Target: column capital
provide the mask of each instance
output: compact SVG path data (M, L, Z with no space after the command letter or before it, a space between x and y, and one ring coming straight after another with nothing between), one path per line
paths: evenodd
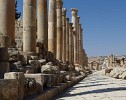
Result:
M63 8L62 11L62 16L66 16L67 9L65 8Z
M61 0L56 0L56 9L62 9L63 3L63 1Z
M73 23L69 23L70 29L73 29L72 24L73 26Z
M77 16L77 20L79 23L80 19L80 16Z
M78 9L74 8L71 8L72 14L73 16L77 16L78 12Z
M69 22L69 18L65 18L67 19L65 20Z
M73 35L76 35L76 31L73 31Z

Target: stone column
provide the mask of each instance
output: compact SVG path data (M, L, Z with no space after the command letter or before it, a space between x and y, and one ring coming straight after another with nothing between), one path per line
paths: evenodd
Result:
M80 58L82 65L83 63L83 52L85 52L85 50L83 48L83 31L81 23L80 26L80 46L81 44L80 49Z
M40 52L44 55L42 56L46 56L46 51L48 51L48 32L47 34L48 30L47 32L48 28L47 23L48 25L47 20L48 20L47 15L47 0L38 0L38 9L37 24L37 41L39 45L40 43L41 47L38 48L41 48L42 52Z
M56 0L49 0L49 8L48 21L48 51L52 53L53 53L55 59L56 53L56 20L55 22L56 18Z
M69 18L66 18L66 61L69 61Z
M8 28L8 30L9 28L8 33L9 38L10 36L11 46L15 46L15 0L8 0L9 2L9 12L8 17L10 18L7 18L11 20L8 20L8 26L9 24Z
M7 49L8 45L9 44L10 44L8 40L9 40L8 34L9 30L9 26L8 28L9 24L9 20L12 20L8 18L10 17L8 17L10 12L9 7L10 7L9 4L9 0L0 0L0 78L3 78L4 77L4 73L8 72L9 70L9 62L8 64L9 59L8 52L8 47Z
M82 39L82 33L81 24L79 24L79 29L78 27L79 32L78 30L79 36L79 46L78 44L79 48L79 62L81 65L81 60L82 52L81 54L82 50L82 41L81 43Z
M79 26L80 18L81 17L77 16L77 62L79 62Z
M71 52L73 52L72 47L72 45L73 41L72 43L73 33L73 26L72 28L73 23L69 23L69 62L72 63L73 63L72 58L73 53Z
M23 13L23 52L31 52L35 53L36 51L36 0L24 0Z
M74 29L73 32L74 30L74 63L77 63L77 14L78 10L74 8L71 9L72 13L72 21Z
M63 3L62 0L56 0L56 6L57 20L57 33L56 31L57 35L56 33L57 37L57 43L56 41L57 46L56 53L56 57L58 60L62 60L62 7Z
M66 62L66 10L67 12L66 8L63 8L62 11L62 48L63 46L62 51L62 61L65 62Z

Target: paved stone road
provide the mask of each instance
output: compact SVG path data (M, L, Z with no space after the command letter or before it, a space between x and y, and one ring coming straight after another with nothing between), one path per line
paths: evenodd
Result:
M92 74L87 77L76 85L71 88L67 90L63 93L58 96L56 100L126 100L126 80L116 79L102 75L101 76L100 72L96 72Z

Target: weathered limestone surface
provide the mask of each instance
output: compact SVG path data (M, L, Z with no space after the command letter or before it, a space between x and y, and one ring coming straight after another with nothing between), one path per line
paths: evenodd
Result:
M18 98L21 98L19 99L23 100L24 94L24 88L25 80L24 73L20 72L12 72L8 73L5 73L4 75L4 79L16 79L17 80L18 92Z
M72 49L72 45L73 33L73 29L72 25L74 24L70 23L69 24L69 62L72 63L73 62L72 59L72 54L73 56L72 52L73 50Z
M37 20L37 42L43 43L40 45L43 45L44 48L47 52L48 46L48 35L47 31L48 33L47 29L48 31L47 22L47 18L48 20L47 13L47 0L38 0L38 13L37 17L38 15Z
M56 43L57 47L56 52L56 57L58 60L62 60L62 7L63 3L62 0L56 0L56 7L57 21L57 33L56 31L57 35L56 34L57 38L57 42Z
M8 35L8 30L9 32L8 28L9 24L8 26L8 20L9 6L9 0L4 1L6 0L0 0L0 17L1 15L0 22L0 34L4 35Z
M10 26L9 20L12 20L9 18L10 8L9 10L10 5L10 1L9 0L5 1L6 0L0 0L0 17L1 15L0 20L0 78L3 78L4 74L4 73L9 71L9 64L8 62L9 60L7 47L11 46L10 45L9 36L8 37L9 31L9 24ZM12 31L14 29L13 27ZM12 12L13 14L13 11Z
M74 34L74 63L77 63L77 16L78 10L75 8L73 8L71 9L72 13L72 21L74 29L73 28Z
M69 18L66 18L66 61L69 61Z
M56 0L49 0L49 8L48 21L48 51L52 53L53 53L55 59L56 55Z
M9 16L8 20L9 18L8 23L8 35L10 38L11 42L11 46L15 46L15 0L8 0L9 2L9 11L8 18Z
M66 62L66 10L67 12L66 8L63 8L62 11L62 61L65 62Z
M56 85L56 76L53 74L42 74L43 77L44 75L44 87L46 88L51 87L55 85Z
M43 91L44 80L44 76L41 74L25 74L25 78L34 78L37 83L41 86L41 89L39 90Z
M81 17L77 16L77 62L79 62L79 28L80 18Z
M15 79L0 79L0 100L18 100L19 96L19 95L18 92L19 94L18 87L18 81ZM22 100L24 99L19 99Z
M23 11L23 52L34 52L35 54L36 50L36 0L24 0L23 4L24 2Z
M83 50L82 41L82 33L81 24L79 24L79 32L78 30L79 36L79 62L82 66L82 61L81 63L82 57L82 48Z

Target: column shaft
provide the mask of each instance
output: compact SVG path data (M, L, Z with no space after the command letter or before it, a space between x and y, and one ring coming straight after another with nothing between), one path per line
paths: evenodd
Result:
M62 60L62 4L63 6L62 2L63 4L62 0L56 0L56 7L57 21L57 33L56 31L57 35L56 33L57 37L57 44L56 42L57 46L56 53L56 57L58 60Z
M72 48L73 50L72 45L73 41L72 43L73 35L73 29L72 25L74 24L70 23L69 24L69 62L72 63L73 63L72 58L73 53L72 53L73 51Z
M66 18L66 61L69 61L69 18Z
M71 9L72 13L72 21L74 29L74 63L77 63L77 14L78 10L74 8Z
M7 18L11 20L8 20L8 26L9 24L8 28L8 30L9 28L8 33L9 38L10 36L11 46L15 46L15 0L8 0L9 2L9 13L8 17L10 18Z
M3 78L4 78L4 73L8 72L9 70L9 64L8 60L9 62L8 48L7 49L8 45L9 44L11 44L7 41L9 40L8 34L9 30L9 27L8 27L10 23L9 24L9 20L11 20L9 17L10 11L9 6L10 8L9 4L9 0L0 0L0 79Z
M64 7L62 10L62 48L63 46L62 51L62 61L65 62L66 62L66 9Z
M77 62L79 62L79 26L80 18L81 17L77 16Z
M34 52L35 54L36 50L36 0L24 0L23 13L23 52Z
M55 23L56 17L56 0L49 0L49 8L48 21L48 52L49 50L52 54L53 52L54 58L56 54L56 43L55 45L56 41L56 21Z
M9 1L8 0L4 1L6 0L0 0L0 17L1 15L0 20L0 34L4 35L8 35L8 25L9 27L8 23L8 19L9 7Z
M47 52L48 46L47 48L48 44L48 35L47 31L48 33L47 29L48 31L47 23L47 19L48 21L47 16L47 0L38 0L38 9L37 24L37 38L38 42L42 43L42 44Z
M82 36L81 33L82 35L81 30L81 24L79 24L79 32L78 30L79 36L79 62L81 65L81 58L82 54L81 56L82 49L82 45L81 43L82 39L81 41Z

